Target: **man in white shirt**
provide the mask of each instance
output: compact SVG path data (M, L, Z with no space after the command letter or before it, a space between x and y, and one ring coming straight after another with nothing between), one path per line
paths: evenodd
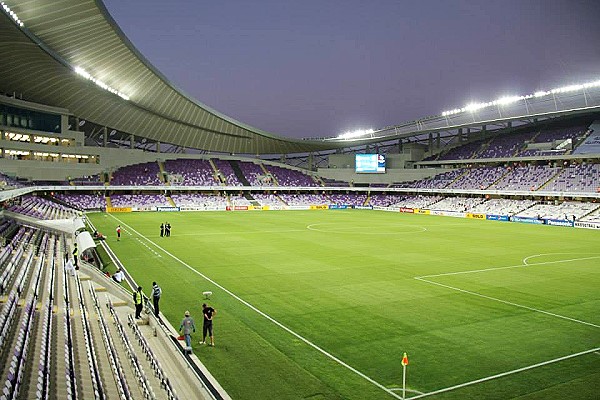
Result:
M72 276L76 275L75 274L75 267L73 263L73 261L70 257L66 257L65 270Z
M113 280L118 283L120 283L124 280L125 276L122 270L120 269L118 269L112 276Z

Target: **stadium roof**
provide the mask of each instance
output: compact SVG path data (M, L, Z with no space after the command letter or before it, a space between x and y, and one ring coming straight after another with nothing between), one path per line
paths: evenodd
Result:
M125 36L100 0L38 0L34 1L3 1L19 19L0 8L0 49L2 56L0 67L0 89L7 93L22 94L26 100L68 109L75 115L99 125L156 141L184 147L213 151L254 154L277 153L299 153L344 147L348 144L283 138L252 127L221 114L183 93L145 59Z
M219 113L182 92L171 83L138 52L111 17L101 0L1 0L11 9L12 15L0 6L0 50L2 57L0 64L0 91L22 95L25 100L70 110L76 116L96 124L141 138L182 147L225 153L252 154L294 154L346 148L356 148L363 145L405 138L417 138L438 132L455 132L463 127L480 129L485 124L503 126L514 120L530 123L537 119L553 118L573 114L596 112L600 109L600 91L598 87L524 100L518 102L448 115L438 115L376 130L362 137L301 140L286 138L257 129Z

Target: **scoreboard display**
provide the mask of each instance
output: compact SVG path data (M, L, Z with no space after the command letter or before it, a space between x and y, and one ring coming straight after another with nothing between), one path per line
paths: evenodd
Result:
M385 155L379 154L355 154L355 173L386 173L386 164Z

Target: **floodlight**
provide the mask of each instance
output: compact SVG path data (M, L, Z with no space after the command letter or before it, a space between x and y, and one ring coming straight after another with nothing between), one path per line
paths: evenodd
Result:
M79 66L75 66L74 69L75 72L85 78L91 81L101 88L110 92L117 95L125 100L130 100L129 96L111 87L104 82L94 77L86 71L86 70Z
M375 131L372 129L366 129L368 130L363 130L349 131L344 133L337 136L338 139L348 139L362 136L374 133Z
M444 111L440 114L445 117L467 111L473 112L486 107L501 105L505 105L520 101L521 100L525 100L542 97L552 94L573 92L595 87L600 87L600 80L595 81L582 84L570 85L553 89L549 91L540 90L532 94L517 96L505 96L493 101L485 103L468 103L465 107Z

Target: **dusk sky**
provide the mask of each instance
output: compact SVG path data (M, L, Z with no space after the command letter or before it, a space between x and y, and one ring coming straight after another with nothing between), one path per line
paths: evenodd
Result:
M438 1L426 0L301 0L228 0L216 1L194 0L104 0L106 7L128 37L142 54L176 86L195 99L232 118L275 134L291 137L312 137L331 136L355 129L380 128L432 115L475 101L489 101L505 95L519 95L566 85L600 79L600 1L596 0L455 0Z

